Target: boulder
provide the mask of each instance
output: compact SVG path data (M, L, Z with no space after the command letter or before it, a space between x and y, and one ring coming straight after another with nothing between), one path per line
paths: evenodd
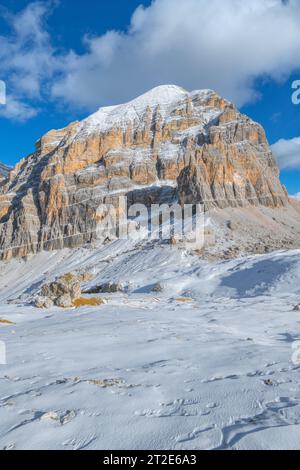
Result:
M36 306L41 305L45 306L40 308L49 308L54 305L64 308L73 307L73 301L81 296L81 292L80 277L79 277L72 273L66 273L58 278L54 281L49 283L44 284L41 289L39 300L35 304Z
M81 294L81 287L80 282L77 276L71 273L67 273L57 279L56 281L43 285L41 290L41 294L43 297L47 297L54 301L66 294L70 296L71 300L78 298Z
M113 293L122 292L124 291L124 287L122 284L113 282L108 282L98 285L96 285L86 290L85 293L88 294L108 293Z

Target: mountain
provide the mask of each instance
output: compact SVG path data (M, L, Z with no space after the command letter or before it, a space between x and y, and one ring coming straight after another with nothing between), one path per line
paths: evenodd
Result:
M21 161L10 174L9 180L0 188L0 248L4 260L16 256L24 256L42 250L52 250L67 247L72 248L97 240L97 228L103 218L99 210L100 204L113 204L118 211L118 199L121 194L127 195L129 204L141 202L146 204L168 202L178 199L182 203L201 202L210 213L213 233L223 240L231 239L232 243L221 245L229 257L235 249L253 250L262 243L266 250L296 244L300 239L299 207L296 202L291 202L279 179L279 172L262 127L238 111L234 105L211 90L187 91L172 84L155 88L126 104L102 108L81 122L75 122L63 129L50 131L37 142L35 152Z
M9 174L11 170L11 168L7 166L0 162L0 181L8 177Z

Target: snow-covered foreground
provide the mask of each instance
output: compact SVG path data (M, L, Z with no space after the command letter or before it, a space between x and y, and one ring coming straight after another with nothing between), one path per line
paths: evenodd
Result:
M283 252L236 260L210 263L175 247L149 245L140 246L119 241L97 250L84 249L40 254L27 261L16 260L1 265L0 286L0 318L15 324L0 323L0 339L7 344L7 365L0 365L0 448L35 449L271 449L300 448L300 368L292 361L293 345L300 337L300 313L292 310L300 301L300 251ZM64 309L39 310L23 302L7 303L20 295L35 292L43 281L61 273L80 269L92 271L96 277L90 284L108 280L122 282L128 285L128 292L103 295L109 302L99 307L85 307L78 309ZM152 285L159 281L163 287L162 293L152 292Z

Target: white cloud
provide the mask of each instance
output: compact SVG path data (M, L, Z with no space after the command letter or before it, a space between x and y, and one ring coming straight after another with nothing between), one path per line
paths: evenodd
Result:
M6 37L0 36L0 78L6 80L16 112L6 110L6 116L21 119L32 116L36 110L35 105L46 98L58 103L91 110L105 104L112 104L128 100L153 87L165 83L174 83L190 90L200 88L211 88L240 105L258 97L254 81L259 77L268 77L278 80L287 78L292 71L300 67L300 2L296 0L227 0L223 3L219 0L154 0L148 8L140 6L133 15L127 32L110 31L100 36L85 36L82 40L86 51L81 54L71 51L59 53L51 46L51 38L47 31L46 19L52 8L54 0L32 2L21 12L7 17L11 27L11 35Z
M45 21L45 17L51 9L51 3L47 2L35 2L30 4L22 11L19 14L13 15L6 11L2 10L3 15L11 29L11 33L6 36L0 36L0 73L1 79L5 80L8 94L7 101L7 105L1 109L1 116L22 121L30 118L37 114L38 110L36 105L31 102L42 100L43 86L47 87L53 76L55 70L59 64L50 43L50 37L46 30Z
M296 137L289 140L281 139L271 146L274 153L277 159L280 169L300 169L300 137Z
M0 117L5 117L5 118L21 122L24 122L37 115L39 111L37 106L33 107L18 99L16 99L11 95L6 96L6 103L4 107L2 105L0 108Z
M140 6L132 16L130 27L126 33L111 31L100 37L85 37L86 53L79 55L73 52L68 55L63 66L63 78L53 86L53 95L75 105L80 105L92 108L101 104L115 103L127 100L152 87L164 83L174 83L189 89L212 88L241 105L257 96L254 83L257 77L266 76L279 80L288 77L292 70L300 66L300 2L296 0L285 1L277 0L227 0L223 2L219 0L187 0L180 2L176 0L156 0L147 8Z
M300 192L299 192L294 195L292 197L300 201Z

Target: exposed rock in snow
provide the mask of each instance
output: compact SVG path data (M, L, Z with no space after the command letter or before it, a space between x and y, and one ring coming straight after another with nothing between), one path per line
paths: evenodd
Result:
M44 413L41 417L41 420L48 420L52 421L57 422L61 425L64 425L68 423L76 417L76 412L73 410L68 410L64 411L52 411Z
M88 294L107 293L112 293L123 292L125 287L121 284L117 282L108 282L99 285L95 285L92 287L85 290L85 293Z

